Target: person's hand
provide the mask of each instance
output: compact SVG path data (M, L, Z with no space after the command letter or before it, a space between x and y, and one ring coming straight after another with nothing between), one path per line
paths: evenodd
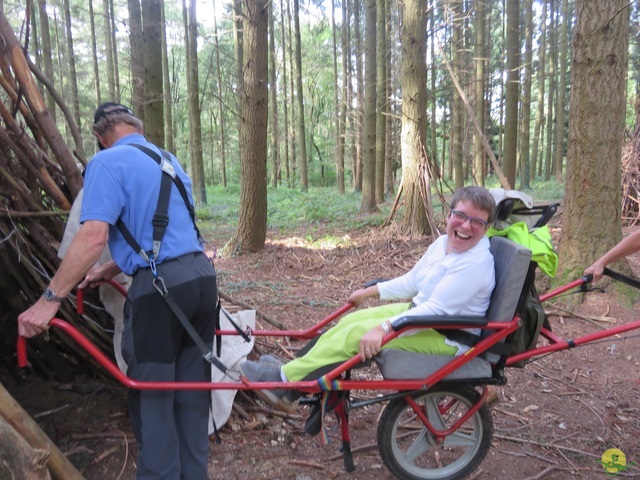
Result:
M83 281L78 286L79 289L83 289L88 287L91 288L98 286L103 281L111 280L119 271L114 270L115 263L111 261L103 264L92 267L86 275Z
M382 341L385 335L385 333L380 324L363 335L359 343L359 352L362 363L363 362L372 358L381 351Z
M596 262L586 269L585 268L584 275L592 274L593 278L593 282L595 282L602 278L603 273L605 266Z
M57 302L47 302L41 297L34 305L24 312L18 317L18 335L29 338L48 330L50 320L55 316L61 304Z
M362 289L358 289L351 294L348 299L348 303L352 303L356 307L360 306L366 299L375 296L379 296L377 288L374 284L373 286Z

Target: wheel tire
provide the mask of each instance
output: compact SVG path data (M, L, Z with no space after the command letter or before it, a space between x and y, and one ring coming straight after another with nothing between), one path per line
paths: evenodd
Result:
M386 466L397 478L416 480L454 480L462 478L476 469L484 459L490 447L493 434L493 422L489 407L485 403L457 430L446 437L443 444L437 445L433 434L428 431L404 398L398 398L389 402L382 413L377 431L377 438L380 454ZM461 386L437 386L429 390L410 394L419 406L426 407L428 419L437 430L447 430L480 399L480 393L473 388ZM438 412L436 405L442 405L446 401L454 401L453 405L445 412Z

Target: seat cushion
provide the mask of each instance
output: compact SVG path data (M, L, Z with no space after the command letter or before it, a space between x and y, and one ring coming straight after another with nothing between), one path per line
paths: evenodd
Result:
M396 349L384 349L374 358L384 378L392 380L404 380L425 378L450 362L457 357L442 355L431 355L405 351ZM492 374L492 367L490 363L482 358L477 357L464 364L444 379L491 378Z

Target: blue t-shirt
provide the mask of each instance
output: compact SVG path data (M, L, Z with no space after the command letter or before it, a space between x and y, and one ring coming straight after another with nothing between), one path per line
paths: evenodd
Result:
M84 193L80 221L98 220L110 224L109 235L109 247L114 260L124 273L131 275L141 267L150 266L141 256L131 248L115 225L118 218L122 220L140 246L146 251L152 250L153 219L157 206L162 172L158 163L146 154L129 144L141 144L161 154L158 148L146 141L142 134L131 134L120 139L111 147L97 153L88 164L85 174ZM202 251L193 223L183 199L174 183L173 183L168 210L169 223L166 229L156 263L175 258L184 254ZM183 181L191 203L193 205L191 181L177 161L172 155L172 164L176 173Z

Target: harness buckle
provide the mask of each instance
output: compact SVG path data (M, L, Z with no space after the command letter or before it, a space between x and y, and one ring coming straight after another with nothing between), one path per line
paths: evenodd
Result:
M162 277L160 277L156 276L152 282L154 287L163 297L168 294L168 290L167 289L164 281Z
M168 225L169 221L169 217L167 214L157 213L153 216L152 223L153 227L165 227Z

